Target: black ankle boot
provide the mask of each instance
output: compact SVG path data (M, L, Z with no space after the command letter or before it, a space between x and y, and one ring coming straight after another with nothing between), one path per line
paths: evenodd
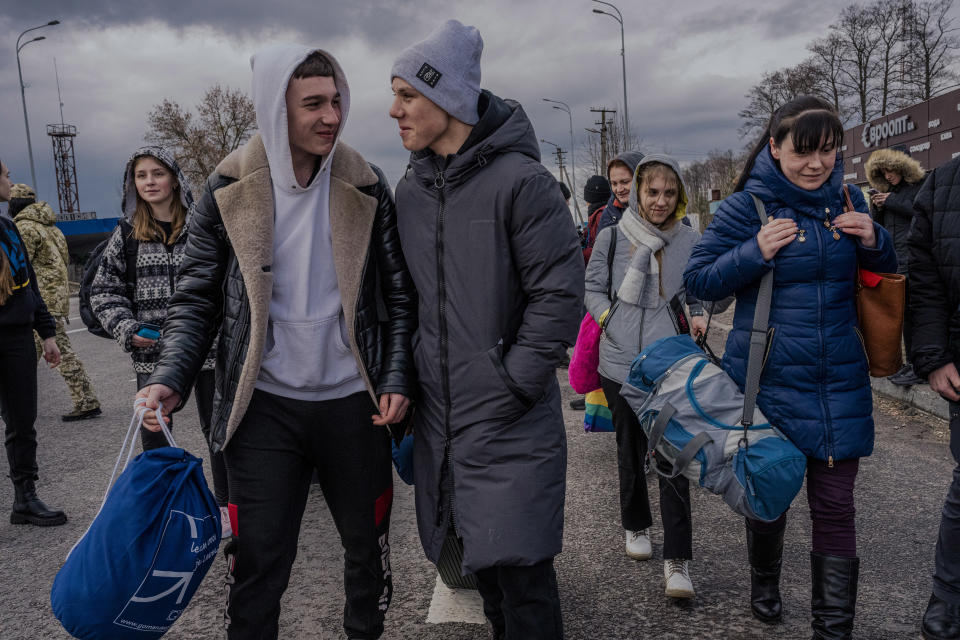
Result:
M10 517L11 524L33 524L39 526L56 526L66 523L67 517L63 511L53 510L46 506L37 496L33 479L15 483L15 500Z
M931 595L929 603L923 617L921 630L924 640L960 640L960 605L947 603L935 595Z
M848 558L824 555L811 552L812 595L811 599L813 640L846 640L851 638L854 622L859 570L859 558Z
M773 624L782 620L782 602L779 587L783 541L785 526L776 532L762 533L754 531L747 522L746 528L748 555L751 571L751 592L750 603L753 616L764 623Z

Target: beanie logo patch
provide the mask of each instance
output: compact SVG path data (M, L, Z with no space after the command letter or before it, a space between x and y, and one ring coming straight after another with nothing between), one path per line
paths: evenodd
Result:
M421 80L432 88L434 88L442 76L442 74L430 65L425 62L415 76Z

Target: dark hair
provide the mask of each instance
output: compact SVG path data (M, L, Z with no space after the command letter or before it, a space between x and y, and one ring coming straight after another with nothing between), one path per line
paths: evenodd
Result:
M838 148L842 143L844 132L843 125L833 105L821 97L810 95L800 95L778 108L771 117L767 127L753 148L736 184L735 193L743 190L757 158L767 147L771 138L778 147L790 135L795 149L799 153L808 153L812 151L831 147Z
M297 66L292 75L292 79L297 79L315 77L334 77L335 74L333 64L324 54L319 51L313 51Z
M36 198L11 198L8 203L8 215L12 218L19 214L24 209L28 206L36 202Z

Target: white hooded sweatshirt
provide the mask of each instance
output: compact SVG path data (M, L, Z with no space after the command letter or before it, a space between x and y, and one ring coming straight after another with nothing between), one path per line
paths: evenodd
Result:
M341 398L366 389L350 346L333 259L330 220L330 170L333 156L349 111L349 88L339 63L328 53L323 52L335 69L334 79L341 98L341 122L333 148L308 186L299 187L294 172L288 136L285 93L294 69L317 48L297 45L275 45L254 54L251 59L253 73L252 94L259 130L264 144L272 178L275 210L272 296L262 364L255 387L282 397L311 401Z

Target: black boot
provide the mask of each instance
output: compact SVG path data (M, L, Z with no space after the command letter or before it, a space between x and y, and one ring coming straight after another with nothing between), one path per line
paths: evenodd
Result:
M854 621L859 569L859 558L848 558L818 554L811 552L812 595L811 602L812 616L813 640L844 640L851 639Z
M924 640L960 640L960 605L947 603L935 595L931 595L929 603L923 617L921 630Z
M762 533L755 531L746 523L748 556L751 568L751 592L750 603L753 616L764 623L772 624L782 620L782 602L779 587L785 526L774 532Z
M11 524L33 524L39 526L54 526L66 523L67 518L64 512L50 509L37 497L33 480L25 480L15 483L15 500L10 517Z

